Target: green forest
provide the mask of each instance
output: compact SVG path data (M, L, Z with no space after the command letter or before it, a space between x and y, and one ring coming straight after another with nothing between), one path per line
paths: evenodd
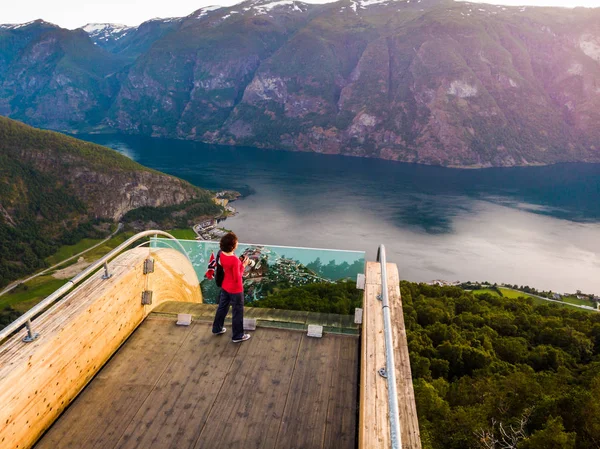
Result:
M353 315L356 307L361 307L363 292L356 289L356 281L341 281L336 283L318 283L284 289L279 290L269 294L266 298L252 303L252 306L270 308L290 310L298 310L314 312L339 314L346 315Z
M73 244L86 237L93 238L105 237L108 233L97 227L104 221L100 220L91 220L85 216L86 208L85 204L74 196L68 187L61 183L53 176L45 174L1 153L0 147L0 255L0 288L13 280L47 266L44 259L52 254L62 245ZM11 215L8 219L1 214L11 203L15 206L11 207Z
M503 448L534 449L596 449L600 447L600 314L573 310L553 305L535 305L531 299L504 298L487 294L475 296L456 287L439 287L402 282L401 289L417 406L423 447L432 449Z

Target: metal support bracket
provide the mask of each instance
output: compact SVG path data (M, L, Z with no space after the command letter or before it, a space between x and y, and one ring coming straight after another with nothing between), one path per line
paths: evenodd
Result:
M357 275L356 288L360 290L364 290L365 288L366 281L365 274L362 273Z
M362 324L363 318L363 309L361 308L355 308L354 323L357 324Z
M146 275L154 272L154 259L152 258L147 258L144 262L143 274Z
M378 370L378 374L382 377L387 379L387 372L385 367L383 367Z
M39 336L39 333L37 333L33 332L32 328L31 319L26 322L27 333L28 333L22 340L22 341L27 343L35 341Z
M243 330L256 330L257 322L258 321L254 318L243 318Z
M147 290L142 292L142 305L151 305L152 303L152 296L153 292L149 290Z
M188 326L191 324L192 320L192 315L190 314L184 314L182 313L177 315L177 320L176 324L180 326Z
M382 295L380 294L376 296L376 299L380 301L384 300L383 299Z
M310 324L312 325L308 325L307 336L310 337L321 338L323 335L323 326L318 325L314 325Z
M109 271L108 267L108 263L106 261L104 264L104 274L102 275L102 279L105 280L106 280L112 277L112 275Z

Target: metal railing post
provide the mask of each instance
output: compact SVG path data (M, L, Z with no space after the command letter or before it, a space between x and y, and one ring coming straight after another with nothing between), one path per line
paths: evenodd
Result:
M113 274L109 273L108 262L105 261L104 264L104 273L102 277L102 279L106 280L111 278Z
M35 340L39 337L39 333L34 333L32 329L32 324L30 318L25 324L27 329L27 333L29 333L21 340L24 342L31 342Z
M384 329L386 356L386 366L384 371L380 370L380 375L387 378L388 390L388 400L390 423L390 427L391 449L401 449L401 434L399 416L398 396L397 391L392 330L387 281L387 265L385 249L383 244L379 246L377 258L381 265L381 286L382 290L381 295L383 316L384 320Z

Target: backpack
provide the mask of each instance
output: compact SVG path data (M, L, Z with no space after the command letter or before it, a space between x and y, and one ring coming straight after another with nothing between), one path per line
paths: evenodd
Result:
M221 252L220 250L217 254L216 259L216 273L215 277L216 285L221 288L223 282L224 276L224 270L220 262Z

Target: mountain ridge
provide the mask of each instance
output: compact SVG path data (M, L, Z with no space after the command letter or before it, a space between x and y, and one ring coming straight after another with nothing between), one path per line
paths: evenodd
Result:
M74 93L54 91L70 98L62 101L71 109L45 112L38 101L27 100L3 77L0 51L0 90L9 101L0 102L0 113L42 126L71 131L122 132L226 144L360 156L439 165L469 167L536 165L573 161L600 162L600 62L600 9L580 10L459 3L445 0L390 1L382 0L347 0L315 6L292 0L248 1L229 7L204 7L185 17L168 21L144 34L143 44L116 46L115 42L125 42L147 24L142 25L94 55L109 58L101 82L92 76L82 82L70 82ZM86 101L74 101L78 87ZM76 114L73 109L90 111Z

